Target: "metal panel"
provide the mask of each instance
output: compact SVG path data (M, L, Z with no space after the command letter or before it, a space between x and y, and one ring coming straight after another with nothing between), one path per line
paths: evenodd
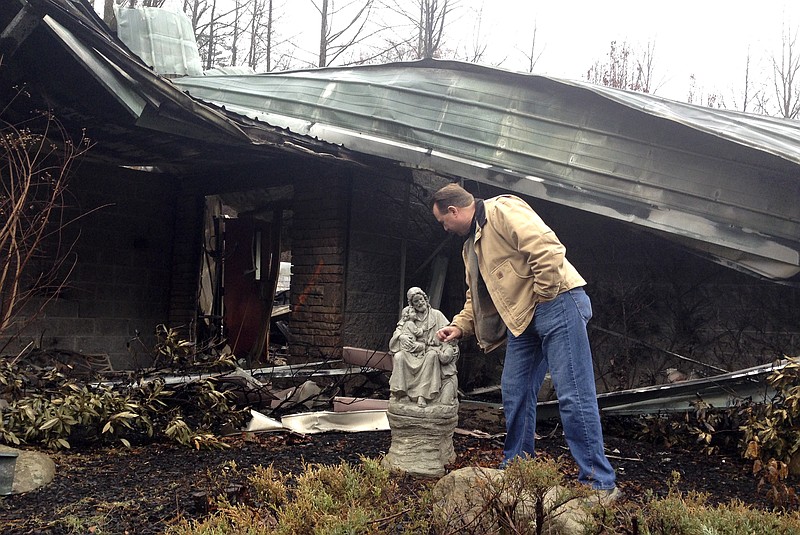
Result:
M0 44L3 55L3 83L0 93L10 104L3 109L3 119L15 122L27 120L31 109L53 109L64 128L73 135L84 131L95 143L86 158L124 166L153 166L178 173L191 173L214 166L230 166L232 161L257 163L321 153L341 161L350 161L353 157L339 147L237 116L233 118L223 111L203 104L185 94L134 56L108 29L89 3L72 0L7 0L0 3L0 33L6 37ZM31 93L31 99L14 99L14 86L24 87ZM24 29L18 19L24 19Z
M143 6L138 8L122 7L115 4L114 11L117 22L117 35L125 44L147 64L153 67L155 71L162 75L203 75L202 66L191 22L183 12L170 11L166 9Z
M264 75L186 77L174 82L195 97L249 117L362 152L399 161L409 166L467 178L639 225L666 235L726 265L775 279L788 279L800 272L800 129L795 122L694 106L642 94L452 62L426 61L402 64L275 73Z

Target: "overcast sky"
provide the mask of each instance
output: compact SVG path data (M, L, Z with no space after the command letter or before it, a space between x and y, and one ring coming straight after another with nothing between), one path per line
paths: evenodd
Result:
M780 52L782 24L796 29L800 20L800 1L774 0L745 1L741 0L673 0L660 2L643 0L567 0L562 2L529 0L458 0L457 19L449 30L449 47L463 47L475 32L478 19L488 47L484 62L513 70L527 70L527 60L523 52L528 53L534 25L537 29L537 48L541 55L535 69L536 73L581 80L595 61L606 59L612 40L623 41L643 51L649 42L655 45L655 72L659 88L656 94L685 101L688 95L689 77L694 73L700 91L726 94L743 83L748 46L751 54L751 72L766 79L768 72L768 58ZM290 0L285 7L297 16L299 32L311 43L309 50L314 52L318 39L318 26L310 24L315 14L311 0ZM410 7L416 3L408 0Z
M543 2L536 0L450 0L457 2L458 8L447 31L449 49L463 50L480 26L481 40L488 45L483 62L512 70L527 70L528 62L524 54L529 52L533 29L537 27L537 53L542 53L533 72L571 79L583 79L591 65L607 58L611 41L626 42L635 50L644 50L651 42L655 47L655 79L658 95L683 101L688 97L690 75L695 74L698 93L719 93L728 99L743 86L746 60L749 47L751 58L751 78L765 83L771 79L769 59L780 54L782 26L796 30L800 22L800 0L673 0L660 2L643 0L572 0ZM306 65L315 64L319 38L319 15L313 6L322 0L276 0L277 9L282 12L281 33L292 38L306 53L300 52L295 57ZM330 0L338 7L360 0ZM397 0L402 6L406 1L412 10L416 0ZM182 0L167 0L178 7Z
M800 20L800 3L781 0L744 1L740 0L674 0L663 2L628 0L544 2L529 0L485 1L484 16L490 15L493 41L516 39L530 33L529 29L535 21L543 52L535 70L542 73L571 78L582 78L592 63L607 56L611 40L624 41L643 50L649 41L655 44L656 77L664 83L658 93L668 97L686 100L689 75L694 74L704 87L725 91L743 80L749 45L754 63L780 51L781 26L784 22L795 27ZM518 56L510 56L505 65L514 69ZM481 0L464 0L465 4L480 6Z

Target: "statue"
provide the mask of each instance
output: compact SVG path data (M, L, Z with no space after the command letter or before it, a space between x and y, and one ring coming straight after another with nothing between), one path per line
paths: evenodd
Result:
M438 310L431 308L427 295L419 288L413 287L407 291L408 305L402 310L400 320L389 343L389 349L393 356L393 370L390 380L390 391L395 400L415 402L421 408L432 402L447 404L455 403L457 391L456 362L458 355L458 345L453 343L441 343L435 334L440 328L449 324L447 318Z
M435 334L439 329L449 324L449 320L438 310L432 308L424 291L416 286L407 291L408 306L404 307L389 343L393 364L389 385L391 394L387 414L392 432L392 444L383 464L416 475L439 477L444 474L444 465L456 459L452 444L453 433L458 420L458 387L456 363L459 355L457 342L442 343Z

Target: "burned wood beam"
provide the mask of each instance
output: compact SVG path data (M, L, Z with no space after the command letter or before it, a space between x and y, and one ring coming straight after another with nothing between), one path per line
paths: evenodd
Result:
M36 13L29 3L24 0L20 0L21 8L17 14L8 25L3 30L0 34L0 55L6 59L11 57L15 54L19 47L28 37L39 24L41 20L41 15Z

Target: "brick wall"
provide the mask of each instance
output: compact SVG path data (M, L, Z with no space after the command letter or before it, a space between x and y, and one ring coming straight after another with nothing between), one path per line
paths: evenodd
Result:
M288 351L294 356L313 358L341 357L345 264L347 243L348 209L350 181L346 178L324 175L295 184L295 196L292 203L293 212L291 238L292 244L291 316L290 327L292 335Z

